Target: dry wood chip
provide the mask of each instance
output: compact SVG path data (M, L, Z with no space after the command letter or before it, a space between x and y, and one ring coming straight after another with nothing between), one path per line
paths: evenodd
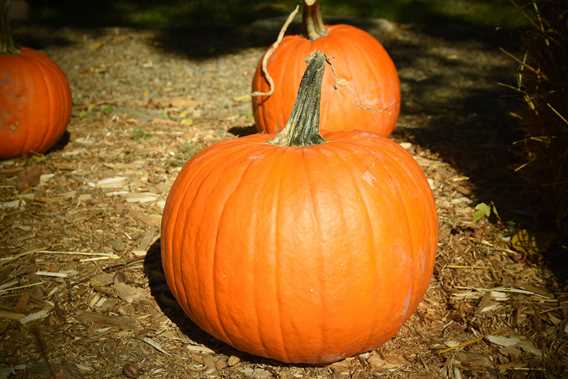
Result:
M84 145L92 145L95 143L95 139L88 136L86 137L78 138L73 141L76 142L76 143Z
M236 357L238 356L231 355L228 359L227 361L227 365L230 367L232 367L240 363L240 358Z
M190 108L194 108L201 104L200 103L200 102L190 97L178 97L167 100L163 102L174 108L183 108L185 109ZM247 98L250 102L250 98L248 95Z
M90 194L81 194L80 196L79 194L78 201L80 203L86 201L88 201L92 199L92 195Z
M48 317L52 309L50 306L49 308L45 308L39 311L31 313L20 319L20 323L24 325L34 321L42 320Z
M42 186L46 184L54 177L55 177L55 174L44 174L40 176L39 181L39 185Z
M0 209L16 209L25 206L25 201L24 201L20 199L15 199L17 200L14 200L6 202L0 202Z
M156 201L159 197L159 195L154 193L146 192L142 192L144 193L131 193L126 195L126 201L129 203L148 203Z
M58 196L65 198L63 199L70 199L76 196L76 191L71 191L69 192L63 193Z
M123 176L118 176L116 177L111 177L103 179L100 180L93 184L89 183L91 185L97 188L120 188L127 184L127 182L128 178Z
M496 309L500 308L500 305L493 296L494 293L499 293L497 292L491 291L493 292L487 292L482 298L478 305L477 310L478 313L484 313L496 310Z
M53 277L58 278L67 278L73 276L75 276L78 272L74 270L69 270L67 271L58 272L42 271L37 271L35 274L39 276Z
M92 367L81 364L75 364L75 365L80 372L84 374L91 373L95 370Z
M4 289L16 286L19 282L17 279L15 279L2 284L0 284L0 291L4 290Z
M150 226L159 226L161 225L162 215L160 214L137 214L136 217L139 220Z
M147 337L144 337L142 340L146 343L153 347L160 352L166 355L170 355L170 353L169 353L163 349L159 343Z
M92 312L83 312L76 316L77 320L85 324L95 324L99 326L105 326L114 327L125 330L134 330L136 327L136 323L135 319L125 316L109 316L98 313Z
M208 354L215 354L215 352L211 349L207 347L202 345L197 345L190 344L186 345L186 347L187 350L192 352Z
M8 311L0 310L0 319L5 319L18 321L24 318L26 315L24 314L13 312Z
M87 152L88 151L84 148L77 148L79 149L64 151L62 154L63 157L68 157L80 155Z

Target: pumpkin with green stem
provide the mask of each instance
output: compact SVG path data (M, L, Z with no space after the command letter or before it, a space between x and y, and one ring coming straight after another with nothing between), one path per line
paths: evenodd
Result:
M14 43L9 26L8 14L9 0L0 0L0 159L6 159L36 153L44 153L56 144L63 134L69 122L71 114L71 93L68 81L62 70L44 53L28 48L17 48Z
M218 339L248 353L292 363L326 363L376 348L394 335L415 310L427 289L433 268L437 239L437 217L432 194L424 174L410 155L396 143L377 134L361 131L319 133L320 90L326 58L317 52L311 60L302 81L296 103L286 127L277 134L258 134L222 142L205 149L185 165L173 184L164 209L161 232L162 263L169 287L186 314L200 327Z
M316 50L325 53L329 60L332 69L325 71L321 93L321 106L322 130L328 131L352 130L357 129L371 131L387 136L395 129L400 109L400 85L397 70L391 58L380 42L368 33L358 28L348 25L339 25L325 26L322 20L318 1L303 0L303 20L305 35L295 35L287 36L267 52L270 56L264 68L263 63L265 57L261 58L252 81L253 96L252 101L253 111L257 129L262 132L275 132L283 128L290 115L303 72L304 60Z

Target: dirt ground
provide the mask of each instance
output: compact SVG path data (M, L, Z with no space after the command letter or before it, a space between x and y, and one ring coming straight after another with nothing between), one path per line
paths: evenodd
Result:
M402 84L403 109L394 137L424 168L436 197L440 223L440 236L436 267L426 298L394 339L378 349L324 367L292 366L248 356L208 337L187 320L167 289L160 262L159 233L161 214L169 188L185 161L205 146L253 131L249 92L253 70L268 41L276 35L277 27L262 22L236 35L209 34L212 41L183 33L121 29L54 29L38 27L17 32L22 41L42 48L66 71L72 85L74 111L65 140L50 154L0 162L0 378L471 378L568 378L568 289L555 261L536 257L531 249L511 245L511 235L530 220L531 204L520 192L520 183L511 175L514 159L512 120L506 115L514 100L497 82L512 82L516 64L498 49L508 38L500 33L469 34L464 30L423 30L379 20L367 20L360 25L381 39L397 64ZM481 202L494 205L496 212L475 222L475 206ZM269 38L258 38L250 31L263 28Z

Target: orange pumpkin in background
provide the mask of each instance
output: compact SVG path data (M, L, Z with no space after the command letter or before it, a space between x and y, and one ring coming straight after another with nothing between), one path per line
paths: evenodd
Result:
M7 16L7 4L6 0L0 0L0 159L6 159L34 153L44 153L54 146L63 134L69 122L71 114L71 93L68 81L62 70L44 53L28 48L17 49L14 44L9 31Z
M317 0L311 5L304 4L303 15L306 36L294 35L285 37L268 60L267 70L274 83L274 92L269 96L253 96L252 105L257 129L262 132L273 133L283 128L290 114L305 66L305 59L316 50L325 53L330 61L332 69L326 71L321 94L321 123L323 131L358 130L372 131L387 137L395 128L400 109L400 84L397 70L390 56L377 39L361 29L347 25L335 25L326 27L322 22ZM262 71L262 57L253 76L252 87L253 92L268 93L271 87Z
M325 61L324 55L316 53L302 80L297 102L287 125L279 134L258 134L226 141L209 147L186 164L172 187L164 210L161 233L162 263L169 287L186 314L200 327L218 339L248 353L292 363L327 363L376 348L394 335L415 310L425 293L432 273L437 242L437 218L433 197L425 176L411 156L396 143L375 133L352 131L319 134L319 96Z

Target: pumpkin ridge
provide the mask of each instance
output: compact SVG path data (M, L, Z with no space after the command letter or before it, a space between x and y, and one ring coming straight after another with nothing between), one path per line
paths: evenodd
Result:
M33 149L32 146L37 143L34 139L35 136L30 128L23 128L25 133L24 142L21 147L19 154L21 154L25 151L35 152L36 149ZM24 88L26 88L27 93L31 87L33 91L37 91L35 84L38 80L36 72L34 70L34 77L32 80L31 75L23 75L22 80L26 81ZM21 54L16 56L21 62L22 68L24 65L29 66L34 66L33 61L28 59L24 59ZM40 98L44 100L45 96L43 93L46 88L42 88L42 94ZM45 79L42 77L40 77L41 82L45 85ZM29 121L26 113L26 119L23 123L27 124ZM31 70L27 69L23 71L29 72ZM41 107L44 103L42 100ZM29 108L31 104L26 106ZM42 131L44 134L45 132L43 129ZM36 97L35 95L30 97ZM31 82L31 85L28 83ZM41 105L35 104L39 106Z
M437 220L437 214L435 204L429 203L424 203L424 211L427 213L433 212L436 216L433 225L430 218L425 218L425 222L422 229L424 235L437 236L431 239L430 249L426 252L430 255L426 257L427 261L424 262L425 257L420 257L424 264L420 266L426 267L430 267L432 262L435 258L431 252L436 250L437 244L437 237L438 233ZM426 198L433 199L432 191L429 186L423 188L415 185L414 188L421 191L421 197ZM416 184L416 179L419 174L423 176L425 181L427 179L421 170L412 170L415 172L409 172L408 177L413 184ZM416 307L427 288L420 288L420 292L424 293L420 296L414 295L412 307ZM400 168L401 164L400 162L395 162ZM425 193L424 191L428 191L430 193ZM421 253L419 250L415 253ZM412 314L413 310L409 313Z
M46 102L45 103L47 115L46 119L48 120L44 129L41 137L35 141L37 146L35 152L39 152L45 148L50 137L54 135L59 127L59 123L57 119L57 114L53 112L53 107L58 105L60 100L58 95L55 103L53 98L55 95L52 86L52 81L47 79L51 73L44 67L44 63L35 56L29 56L30 60L28 61L41 73L40 77L44 87L45 92L47 92L47 96L45 98Z
M172 244L167 251L180 251L188 236L187 227L191 224L187 218L191 213L195 200L199 193L199 190L193 192L191 202L187 202L187 198L191 193L187 188L192 188L196 183L200 185L196 188L200 189L202 184L206 181L212 171L211 168L218 164L216 160L212 159L211 161L205 160L194 161L188 164L197 167L192 170L185 171L191 180L185 180L185 176L178 178L174 184L177 190L179 180L179 185L183 185L178 193L182 193L181 198L177 197L173 199L174 204L166 204L166 209L173 209L176 213L163 218L163 224L170 226L166 230L166 239ZM182 300L186 308L194 314L196 312L190 308L189 300L191 291L187 286L190 282L178 280L186 276L181 268L184 267L182 260L185 254L181 253L179 254L167 254L171 257L169 264L171 268L172 278L176 299ZM171 239L167 239L167 234L175 234L175 226L179 223L178 218L183 218L183 226L180 234L183 238ZM186 203L191 205L183 209L180 205ZM240 147L239 151L243 151L247 148L240 146L233 147ZM205 151L199 155L207 155L207 149ZM184 214L179 214L180 210L184 210ZM233 162L236 158L227 162ZM233 157L238 154L232 154ZM173 261L176 257L176 262Z
M369 54L360 54L352 40L354 37L341 32L335 34L337 44L341 46L340 50L347 51L351 51L350 56L356 55L358 58L358 66L364 66L354 69L352 59L343 59L341 63L347 66L349 73L363 71L372 76L372 80L368 80L368 83L380 84L383 85L381 78L376 67L376 63L371 60ZM365 85L362 92L360 88L354 88L352 81L349 81L347 93L349 94L349 99L360 111L372 113L379 112L385 112L388 108L392 108L393 105L386 106L384 103L384 88L375 87L371 92ZM368 97L369 95L375 98L375 102L381 104L381 107L367 105L362 96ZM358 32L355 28L350 27L343 30L350 33L357 33L357 39L361 39ZM382 52L386 54L387 51Z
M311 212L316 221L313 224L315 230L310 231L312 235L317 237L318 240L322 241L322 232L320 227L321 215L321 211L319 210L318 199L314 192L314 188L317 188L317 184L313 178L309 164L310 159L305 158L306 154L306 150L301 151L304 155L303 164L304 170L307 180L307 188L309 188L311 203ZM325 314L326 309L324 296L323 296L325 284L323 283L324 277L323 273L325 272L323 255L321 251L321 246L318 246L320 251L316 254L320 257L319 261L317 274L319 279L320 308L320 312ZM320 326L320 337L318 349L320 358L321 358L321 354L322 346L327 346L326 339L327 339L326 332L325 321L322 317L319 324Z
M193 180L179 181L184 184L181 198L173 209L176 210L173 220L167 223L173 229L179 223L178 218L183 219L181 231L179 233L182 237L178 239L172 239L172 246L170 251L181 251L181 253L175 255L171 261L171 267L172 279L175 290L175 297L185 305L184 309L186 309L192 314L197 314L191 305L190 298L192 291L190 287L191 282L183 279L187 276L183 269L185 256L193 257L193 254L187 254L180 248L186 245L185 242L189 234L187 230L191 224L189 217L196 198L198 195L203 183L207 180L211 172L209 165L200 165L196 168L202 169L192 176ZM188 208L183 208L178 205L187 203L186 198L192 194L192 201L188 203L191 204ZM198 190L193 193L186 188L192 188L195 182L199 182ZM195 266L185 262L190 267ZM173 230L170 234L174 234ZM206 324L210 323L206 320ZM179 214L181 209L182 214Z
M429 186L418 185L417 176L421 175L426 182L427 179L417 164L410 170L408 165L404 165L398 160L387 154L386 156L391 162L391 167L396 167L398 172L402 171L406 173L405 177L412 186L415 191L420 191L420 198L433 198ZM427 288L422 288L417 283L417 279L423 273L416 273L417 266L413 266L414 271L412 277L414 279L412 283L414 290L410 306L407 311L407 315L406 320L414 311L414 309L424 295ZM414 259L418 262L424 262L425 258L428 260L423 266L430 267L431 256L426 257L420 256L424 253L416 248L416 242L415 231L408 226L409 230L408 237L412 244L412 254ZM437 235L437 226L432 224L430 217L425 217L421 226L422 235ZM405 219L408 224L409 218L409 209L406 202L401 202L406 216ZM423 209L424 213L428 214L435 211L435 207L431 209L431 204L427 204ZM427 250L428 254L436 248L436 243ZM400 196L400 190L397 190L397 194ZM393 144L391 149L396 148ZM430 191L426 194L424 191Z
M281 341L281 348L284 354L284 360L288 361L290 358L290 354L286 346L286 335L284 332L282 320L283 305L281 304L282 294L282 286L281 282L282 278L282 274L280 269L282 260L282 255L280 254L281 238L276 228L272 228L271 232L273 235L274 258L275 262L274 270L276 295L275 297L276 309L277 309L276 313L278 317L279 333ZM283 187L282 182L283 176L279 175L278 185L274 191L276 195L273 196L273 201L271 220L272 225L280 225L281 217L281 209L286 207L282 202L281 192ZM287 153L287 149L274 148L274 151L280 151L282 156ZM273 171L279 172L275 166Z
M57 97L58 101L57 103L63 110L55 113L58 120L57 127L54 126L55 131L54 132L57 136L57 140L59 140L63 134L66 126L70 122L72 111L72 100L70 84L61 68L53 61L52 61L45 56L42 59L44 66L52 73L51 78L57 78L58 82L52 79L51 81L58 95Z
M243 171L240 173L239 178L234 180L232 189L223 189L227 194L225 198L220 202L223 204L221 213L217 219L215 241L212 248L211 279L211 285L213 289L213 302L215 305L215 314L214 319L218 320L219 330L230 345L234 345L225 325L222 317L220 317L219 307L216 288L216 280L215 276L219 251L218 252L219 242L222 231L223 221L226 216L226 212L227 206L235 196L238 188L242 186L243 180L247 173L255 162L254 160L248 160L245 167L240 169ZM262 334L259 329L258 333L259 337L259 341L265 351L267 350L265 342L262 337ZM249 152L248 150L245 150L243 156L247 157ZM225 179L221 175L219 179ZM255 323L259 326L259 321ZM239 160L243 160L241 156ZM213 187L218 189L218 186Z
M216 173L215 167L222 165L226 167L233 167L246 156L249 149L247 145L241 146L233 142L224 147L227 149L226 154L219 156L213 156L213 159L202 159L199 165L205 174L196 191L190 204L191 204L187 209L186 214L191 215L195 208L192 205L202 203L196 200L203 196L207 197L211 197L211 192L205 193L203 184L213 180L210 173ZM182 232L183 238L181 241L182 246L188 245L186 241L191 236L187 229L192 225L192 220L186 217L183 222ZM209 326L204 328L216 333L225 332L211 323L211 319L207 317L204 318L200 317L199 320ZM194 286L194 292L202 293L204 285L199 285L203 278L201 272L195 272L195 278L198 285ZM218 175L215 182L212 186L213 191L219 187L219 183L226 178L222 175ZM200 255L189 254L194 258L193 264L199 268ZM185 300L189 300L192 292L190 288L186 288ZM207 306L203 303L199 305L202 308L197 313L203 314L206 310ZM225 342L229 343L232 340L225 335ZM197 211L202 213L206 213L206 207ZM197 250L195 246L191 246L192 250ZM222 335L217 338L223 340ZM217 311L217 304L215 300L215 306ZM199 238L194 238L195 243Z
M361 169L357 172L350 167L353 166L349 164L342 155L337 152L334 152L338 158L346 168L346 171L350 173L351 180L353 184L354 192L357 193L359 200L364 206L362 208L367 225L366 229L372 236L376 235L373 221L370 215L368 205L370 202L367 198L368 195L364 195L360 185L360 179L354 175L363 172ZM372 253L376 251L375 241L369 238L368 242L369 258L369 262L373 264L374 272L375 273L373 281L374 294L379 295L379 291L377 279L379 277L378 268L379 263L375 254ZM370 330L366 345L366 346L370 345L375 335L375 330ZM375 307L374 312L372 325L376 326L377 315L378 311ZM360 160L354 158L352 162L357 163L357 166L362 167ZM342 151L349 153L352 153L353 149L346 149ZM334 147L339 147L339 144Z
M376 87L377 94L376 92L377 101L381 102L381 107L373 108L366 107L362 101L359 106L368 111L373 112L377 112L382 113L392 111L397 105L396 103L386 104L385 101L385 92L388 90L384 87L384 83L380 79L377 70L373 69L375 64L370 58L368 54L363 54L366 64L366 68L367 72L371 72L375 79L374 83L382 85L380 87ZM390 58L390 56L384 47L378 44L377 48L384 54ZM394 65L394 63L391 58L390 63ZM394 66L394 71L396 72L396 66ZM396 75L398 79L398 74L396 74Z
M399 222L403 219L402 223L403 223L405 231L405 236L410 249L408 253L410 259L418 263L423 258L418 256L421 252L417 250L414 234L415 233L410 224L410 216L406 199L402 196L400 187L395 187L394 192L401 205L402 217L399 218ZM409 265L411 271L410 275L409 288L407 292L407 296L410 296L410 299L404 299L401 307L406 308L402 317L403 321L406 321L410 310L409 305L411 306L417 296L416 285L416 265L413 264ZM395 181L395 176L392 171L392 166L396 167L398 170L403 169L396 159L394 159L389 155L385 153L385 158L390 161L390 164L385 165L386 171L390 179ZM405 175L405 179L413 183L412 177L408 171L404 170L407 175ZM411 303L404 306L407 301ZM400 174L397 176L400 178ZM421 297L424 294L420 294Z
M389 178L393 178L392 171L394 165L398 171L405 171L405 181L414 184L419 184L413 186L416 190L424 187L422 183L418 183L414 178L417 173L416 170L409 171L405 165L400 164L398 160L388 154L383 154L380 156L390 162L382 167L383 171ZM413 235L414 232L409 223L409 209L400 192L400 188L392 193L398 198L404 212L404 222L406 225L406 238L410 240L410 253L414 261L419 262L425 258L417 255L422 253L419 249L415 248L416 244ZM408 281L411 288L406 292L411 294L410 302L404 316L403 321L407 320L409 316L415 311L413 309L424 295L425 290L418 286L416 282L419 278L416 274L416 265L411 265L413 272L409 277L413 280ZM352 145L355 147L363 148L371 157L376 151L376 147L366 144L362 145L348 142L349 141L341 141L341 144ZM386 141L381 147L384 149L392 150L396 147L392 141ZM429 216L424 218L428 233L432 233ZM425 215L430 213L432 209L423 209ZM410 161L408 158L404 160ZM421 198L426 196L420 196Z

